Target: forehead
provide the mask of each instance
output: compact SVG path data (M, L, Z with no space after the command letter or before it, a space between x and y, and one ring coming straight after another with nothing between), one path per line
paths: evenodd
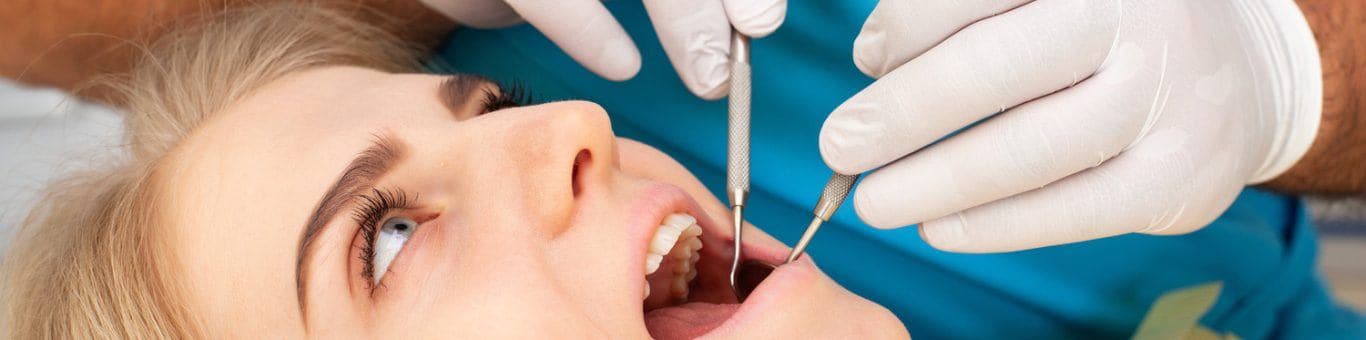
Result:
M319 199L353 157L370 144L376 131L413 124L406 113L446 109L436 100L435 89L441 78L427 75L393 75L357 68L330 68L298 73L271 83L207 120L172 152L166 163L168 206L165 214L176 232L171 245L181 258L193 305L209 309L210 324L251 324L264 329L285 329L299 325L294 282L295 255L304 224ZM319 257L348 255L319 253Z

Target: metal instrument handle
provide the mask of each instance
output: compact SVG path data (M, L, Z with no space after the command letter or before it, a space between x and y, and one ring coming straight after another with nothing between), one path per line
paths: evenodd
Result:
M828 181L823 190L817 204L813 210L814 215L824 221L828 221L845 200L850 192L854 183L859 176L857 175L844 175L836 173Z
M729 120L727 182L729 201L732 206L743 206L750 187L750 132L751 110L751 70L748 61L748 38L737 32L732 38L733 59L731 65L730 92L728 97L729 111Z
M827 182L813 211L814 217L803 233L786 260L787 264L797 260L805 251L823 223L829 220L842 204L851 190L859 175L844 175L836 173Z

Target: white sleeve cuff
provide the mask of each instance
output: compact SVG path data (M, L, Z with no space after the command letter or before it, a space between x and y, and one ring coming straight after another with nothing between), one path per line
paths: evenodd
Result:
M1257 29L1264 35L1269 53L1268 59L1273 85L1277 87L1272 90L1276 124L1274 140L1265 161L1249 182L1253 184L1271 180L1288 170L1305 155L1316 137L1321 118L1323 99L1322 69L1317 45L1307 20L1296 4L1290 0L1261 0L1249 5L1262 24Z

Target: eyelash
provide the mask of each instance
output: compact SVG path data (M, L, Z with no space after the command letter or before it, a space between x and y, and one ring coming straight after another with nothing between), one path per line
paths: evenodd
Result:
M412 208L412 201L404 190L396 189L386 190L372 189L369 193L359 196L357 208L353 211L352 218L360 227L360 231L364 239L361 249L360 259L363 264L362 277L365 282L372 282L375 275L373 261L375 254L374 244L376 235L376 228L381 219L392 211ZM519 83L504 86L498 86L498 90L484 89L483 104L485 113L503 109L528 105L534 102L534 97Z
M514 84L503 86L498 86L498 90L486 89L482 92L484 92L483 104L485 113L495 111L506 108L518 107L528 105L534 102L534 97L521 83L512 83Z
M363 264L362 277L366 283L372 282L375 275L373 261L375 254L374 244L376 235L376 227L380 220L391 212L396 210L411 209L415 197L411 199L404 190L396 189L384 190L372 189L370 193L359 196L357 206L352 214L352 218L360 227L360 231L364 239L361 249L360 259ZM370 289L374 288L372 283Z

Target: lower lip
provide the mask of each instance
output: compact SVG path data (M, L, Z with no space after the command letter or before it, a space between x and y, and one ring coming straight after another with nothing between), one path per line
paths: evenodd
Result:
M783 299L798 296L802 289L807 289L820 278L822 274L809 259L802 258L794 262L778 266L747 298L739 307L730 318L716 328L706 333L713 336L735 333L742 328L757 321L763 315L779 312L784 304Z
M801 290L806 289L820 277L819 271L808 261L803 260L779 267L770 274L742 304L729 303L690 302L682 305L648 312L646 316L646 324L652 337L663 340L680 339L689 339L707 336L718 337L730 337L743 336L742 331L749 329L764 316L773 317L785 304L780 299L793 296Z

